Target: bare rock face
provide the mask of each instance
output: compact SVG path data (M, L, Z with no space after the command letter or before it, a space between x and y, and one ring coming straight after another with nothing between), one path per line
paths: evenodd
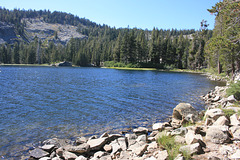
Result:
M75 26L67 25L46 23L43 19L39 18L25 18L21 20L24 20L26 23L26 28L25 26L26 31L28 34L28 38L30 41L34 39L35 36L39 37L42 41L49 40L53 41L57 43L60 43L65 45L71 38L75 38L82 39L87 38L87 36L80 34L82 33L77 32L77 27ZM57 39L54 39L54 32L57 32Z
M5 42L10 43L14 43L14 40L17 39L19 38L17 37L15 32L14 25L12 24L10 24L3 22L0 21L0 44L7 43Z

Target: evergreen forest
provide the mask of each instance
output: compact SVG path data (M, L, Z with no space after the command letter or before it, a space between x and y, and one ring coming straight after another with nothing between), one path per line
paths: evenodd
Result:
M146 30L135 28L119 28L111 27L105 24L101 25L94 23L87 19L78 17L68 13L60 12L52 12L45 10L36 11L34 10L21 10L17 9L11 10L0 8L0 21L13 24L17 35L23 38L12 43L4 43L0 45L0 63L7 64L50 64L62 61L68 61L77 66L95 66L118 67L130 67L139 68L137 67L167 69L171 68L188 69L195 70L205 68L211 68L219 73L223 73L231 74L240 69L240 2L231 0L218 3L210 9L208 9L209 13L215 15L215 28L209 31L207 21L203 20L199 24L199 30L190 29L186 30L169 29L165 30L157 28L150 30ZM69 24L77 27L77 31L87 37L83 39L72 39L65 45L51 41L44 42L36 36L33 41L26 40L26 31L25 29L26 23L23 18L42 18L45 22L50 23ZM57 32L54 37L57 39Z

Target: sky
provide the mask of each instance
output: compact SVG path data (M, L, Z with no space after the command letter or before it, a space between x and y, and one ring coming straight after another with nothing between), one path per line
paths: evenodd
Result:
M206 20L209 25L208 29L213 29L215 16L210 14L207 10L216 4L220 0L1 0L0 5L1 7L5 7L7 9L22 9L29 10L27 9L37 10L44 9L52 11L60 11L70 13L79 17L88 19L99 24L104 24L108 25L112 27L121 28L126 28L126 27L152 30L155 27L159 29L200 29L200 23L203 19Z

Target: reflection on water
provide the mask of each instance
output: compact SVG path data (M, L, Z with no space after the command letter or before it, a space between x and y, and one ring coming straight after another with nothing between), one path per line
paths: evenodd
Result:
M5 157L14 156L22 153L18 152L20 147L26 150L30 148L25 146L30 146L38 141L53 137L68 138L84 135L100 134L106 131L116 133L122 130L127 130L139 126L151 127L152 123L163 120L172 114L172 110L179 102L189 102L195 107L200 110L205 106L198 96L205 94L211 89L215 87L216 83L208 80L203 76L197 74L177 73L173 73L153 71L141 71L119 70L92 68L62 68L40 67L1 67L0 78L0 113L0 155Z

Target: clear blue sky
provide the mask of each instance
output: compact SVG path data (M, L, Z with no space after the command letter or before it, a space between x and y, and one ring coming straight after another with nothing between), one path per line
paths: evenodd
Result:
M106 24L112 27L120 28L120 27L124 28L129 26L131 28L135 27L143 29L147 29L151 30L155 27L165 29L170 29L174 28L179 29L200 29L200 22L204 19L208 21L209 25L209 29L213 29L214 25L214 15L210 15L206 9L210 8L220 0L1 0L0 6L4 7L8 9L15 9L13 8L29 10L30 9L40 10L46 9L52 11L61 11L69 13L76 15L80 17L84 17L98 24Z

